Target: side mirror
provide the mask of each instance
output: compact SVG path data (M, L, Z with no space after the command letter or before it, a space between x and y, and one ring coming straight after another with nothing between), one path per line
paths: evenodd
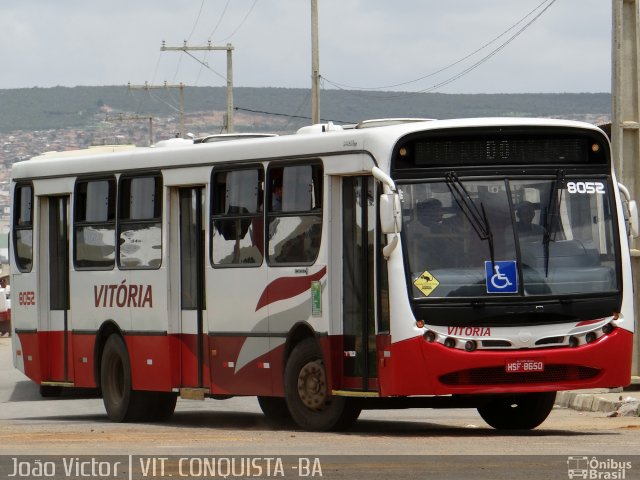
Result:
M625 220L627 225L627 233L630 238L638 238L639 234L639 223L638 209L636 201L631 199L630 191L622 184L618 182L619 189L623 198L623 203Z
M384 258L388 260L397 246L402 223L400 197L394 181L385 173L377 167L372 167L372 175L383 184L384 192L380 197L379 204L379 211L382 233L394 235L390 243L383 247L382 252Z
M396 234L400 232L402 223L401 220L401 207L399 195L396 193L389 193L380 195L379 210L382 234Z

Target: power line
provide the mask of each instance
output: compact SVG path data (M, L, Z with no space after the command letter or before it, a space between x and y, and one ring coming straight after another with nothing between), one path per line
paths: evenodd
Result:
M206 62L196 57L196 56L185 50L184 53L185 53L192 58L202 65L205 68L209 70L221 78L226 82L228 78L215 70ZM204 53L207 54L208 52Z
M311 90L306 90L306 94L302 101L296 109L294 115L298 115L309 102L309 101L311 97ZM287 123L284 128L287 129L289 128L293 119L291 117L290 119Z
M487 61L505 48L547 11L557 0L551 0L549 4L532 19L513 35L510 37L503 43L484 57L463 71L441 82L426 89L421 90L415 93L424 93L429 92L447 85L455 81L469 73Z
M273 116L277 116L307 120L311 120L311 117L307 116L293 115L289 114L272 112L250 109L239 107L235 107L235 111L242 111L267 115ZM352 121L341 120L333 119L323 119L319 119L323 122L332 122L344 124L354 124L358 122Z
M190 41L196 29L200 19L203 9L206 0L202 0L197 16L192 29L191 32L187 38L187 41Z
M544 0L517 22L497 36L477 49L452 63L435 71L412 80L391 85L372 87L361 87L348 85L336 82L323 76L323 80L337 88L342 90L346 89L361 90L379 90L403 86L418 82L434 76L447 70L459 64L472 57L492 44L513 30L533 14L547 4L537 15L505 42L499 46L478 62L472 65L473 68L463 70L463 75L457 74L442 82L425 90L421 90L415 93L422 93L429 91L433 88L438 88L454 81L477 67L493 56L501 50L518 36L540 17L557 0Z
M254 0L254 2L245 16L238 26L234 29L230 35L220 40L218 40L219 43L224 42L230 39L237 33L247 20L253 11L258 1L259 0Z
M212 37L219 27L226 13L231 0L227 0L227 1L218 21L215 26L213 30L208 37L208 41L211 41Z
M233 133L234 129L233 115L234 111L233 106L233 80L232 53L234 49L232 43L227 43L226 46L215 46L208 42L208 44L204 46L189 46L186 42L180 47L168 47L163 40L161 51L182 51L198 61L200 61L188 52L193 51L226 51L227 55L227 75L222 77L226 80L227 88L227 104L226 127L228 133ZM206 67L215 72L215 71L203 63Z

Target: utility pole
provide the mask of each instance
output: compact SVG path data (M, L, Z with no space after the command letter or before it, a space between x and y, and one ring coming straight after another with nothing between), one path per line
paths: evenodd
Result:
M311 0L311 10L312 64L312 124L320 124L320 80L319 57L319 46L318 23L318 0Z
M185 134L185 124L184 119L185 115L184 98L184 84L182 83L177 84L173 85L169 84L165 80L164 84L155 85L149 84L146 81L144 85L134 85L128 84L128 90L142 90L161 89L178 88L180 92L180 101L179 110L180 122L179 133L181 138L184 138Z
M226 129L227 133L234 133L234 125L233 114L234 110L233 103L233 77L232 54L234 48L232 44L228 43L224 46L213 46L210 41L207 46L188 46L186 40L182 47L168 47L163 40L162 44L161 51L180 51L184 52L195 51L227 51L227 72L226 76L227 90L227 110Z
M638 198L640 191L640 54L640 19L639 0L612 0L613 19L612 62L612 154L618 180L627 187L633 199ZM640 252L632 242L631 259L635 289L640 288ZM632 375L636 376L640 375L640 342L635 335L632 369ZM634 298L636 315L636 333L638 330L638 312L640 312L640 302L636 294Z
M111 119L107 115L106 121L113 120L122 122L131 120L132 121L147 120L149 123L149 146L153 145L154 141L153 126L153 117L151 116L146 117L146 116L135 115L131 116L126 116L120 113L119 115Z

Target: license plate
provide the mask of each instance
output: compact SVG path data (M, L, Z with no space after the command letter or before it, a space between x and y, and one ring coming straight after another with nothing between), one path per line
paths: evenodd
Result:
M505 367L505 371L508 373L539 372L544 371L544 361L537 359L512 359L506 361Z

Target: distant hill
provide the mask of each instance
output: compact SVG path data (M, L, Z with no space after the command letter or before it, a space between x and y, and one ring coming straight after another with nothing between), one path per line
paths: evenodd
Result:
M507 94L446 94L432 93L416 94L397 92L370 92L335 90L323 90L321 94L321 118L339 123L354 123L364 119L390 117L455 118L489 116L520 116L578 118L588 115L610 116L611 98L610 93ZM0 132L20 130L41 130L90 126L105 109L123 112L157 116L175 116L178 103L177 90L129 91L126 86L105 86L101 87L64 87L0 90ZM234 104L242 111L247 110L253 115L268 115L255 112L267 112L286 116L273 116L275 124L282 126L283 119L289 118L287 127L292 129L310 122L302 117L309 116L310 91L305 89L265 88L234 88ZM226 110L226 89L222 87L185 87L185 112L222 111Z

